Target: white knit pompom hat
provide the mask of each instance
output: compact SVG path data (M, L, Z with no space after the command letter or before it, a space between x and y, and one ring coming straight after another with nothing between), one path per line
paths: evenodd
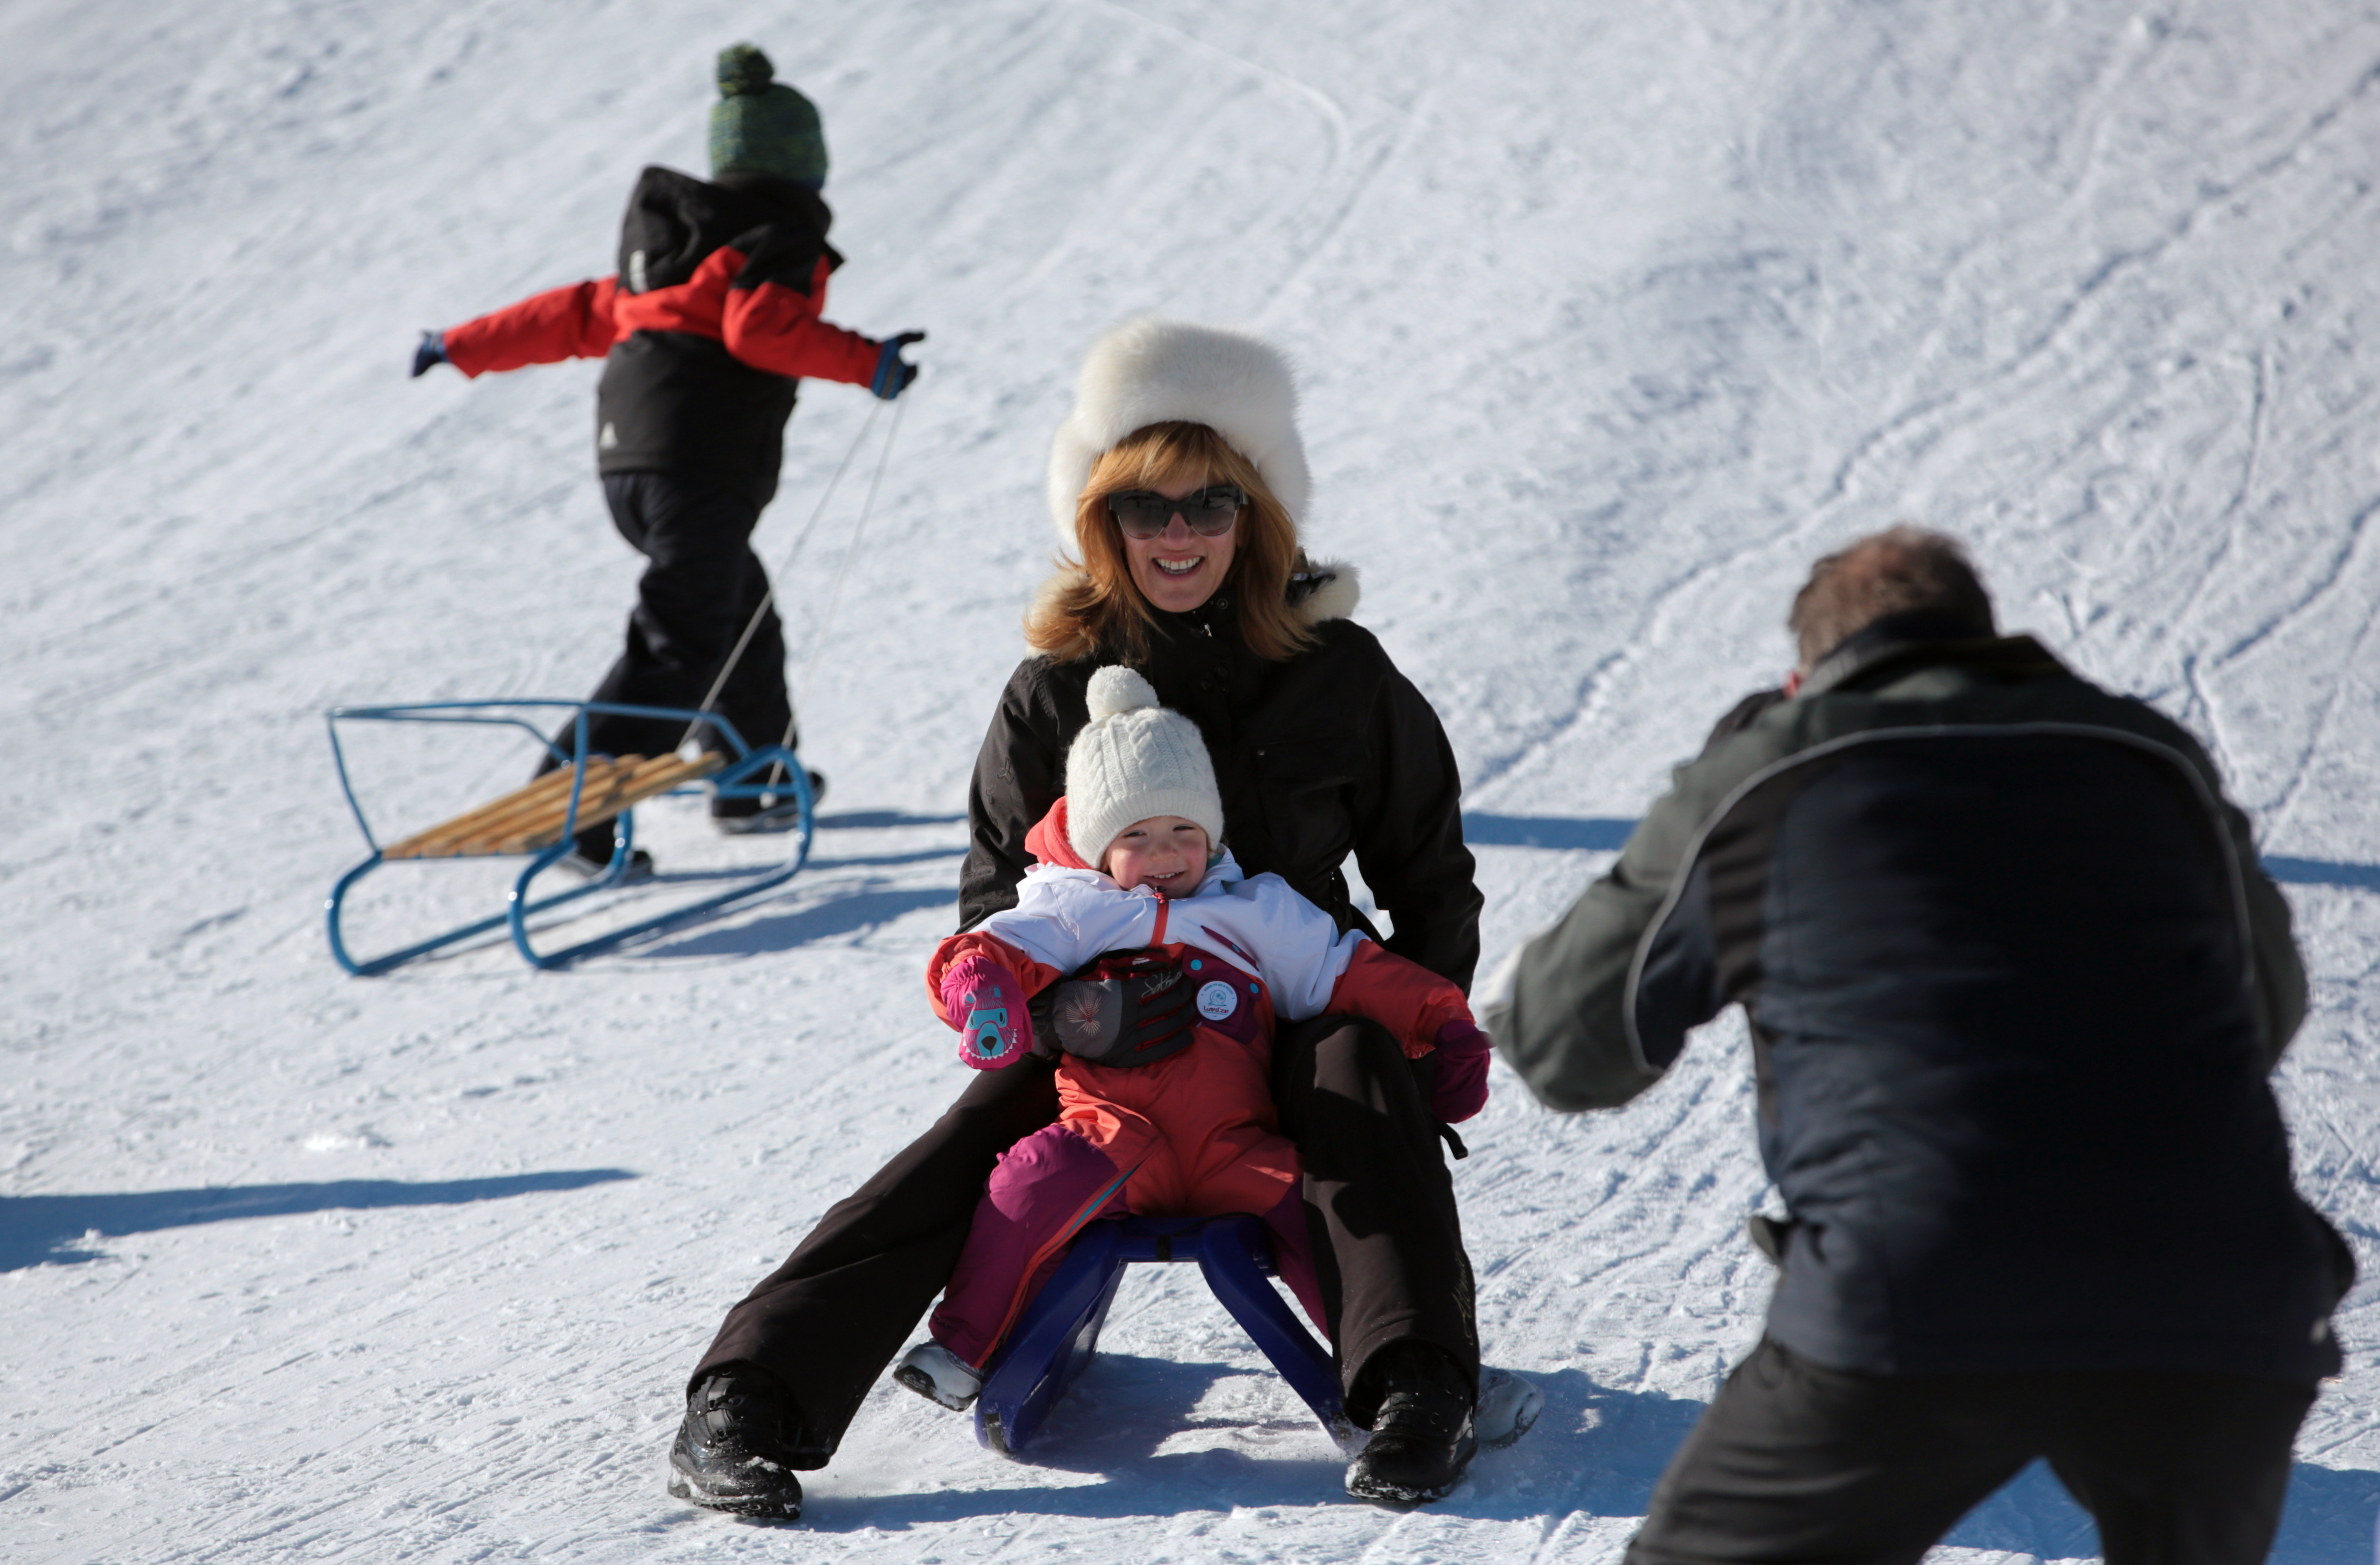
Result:
M1112 841L1133 823L1158 815L1179 815L1206 829L1211 844L1220 845L1223 823L1220 793L1208 752L1196 725L1184 715L1162 706L1147 679L1129 667L1112 665L1094 672L1087 691L1090 722L1076 737L1067 755L1065 775L1069 842L1082 862L1097 867Z
M1179 421L1207 424L1252 462L1295 524L1303 524L1310 498L1311 480L1296 423L1297 392L1292 366L1279 349L1253 336L1227 329L1143 316L1114 328L1091 347L1081 370L1074 410L1055 433L1049 468L1046 493L1053 520L1068 547L1076 544L1075 516L1096 458L1137 430L1158 422Z

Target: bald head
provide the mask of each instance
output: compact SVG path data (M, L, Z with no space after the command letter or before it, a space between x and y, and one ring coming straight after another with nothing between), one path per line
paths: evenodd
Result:
M1967 622L1979 636L1996 633L1992 603L1961 544L1945 534L1904 525L1865 537L1815 562L1808 581L1796 595L1787 624L1796 639L1801 667L1806 674L1827 653L1880 618L1922 610Z

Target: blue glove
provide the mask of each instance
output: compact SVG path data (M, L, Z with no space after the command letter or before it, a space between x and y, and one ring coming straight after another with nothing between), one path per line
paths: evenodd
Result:
M410 373L411 378L418 378L436 364L448 362L443 347L441 334L435 331L424 331L414 356Z
M888 401L896 399L917 377L919 368L900 358L901 350L909 344L925 340L927 334L921 331L902 333L882 342L878 364L870 386L874 396Z

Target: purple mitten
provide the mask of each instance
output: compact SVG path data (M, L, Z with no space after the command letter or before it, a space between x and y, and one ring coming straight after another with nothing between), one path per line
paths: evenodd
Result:
M964 957L945 970L941 991L945 1011L961 1032L960 1057L966 1065L981 1070L1011 1065L1032 1050L1033 1035L1026 997L1014 974L998 961L978 953Z
M1470 1020L1458 1020L1443 1024L1437 1038L1438 1067L1431 1110L1439 1119L1450 1124L1469 1119L1479 1111L1487 1100L1490 1039Z

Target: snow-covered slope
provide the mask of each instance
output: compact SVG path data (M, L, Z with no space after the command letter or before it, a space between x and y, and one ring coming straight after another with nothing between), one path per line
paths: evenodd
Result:
M794 1530L737 1525L666 1500L660 1473L683 1376L727 1305L958 1084L917 972L951 916L967 767L1051 544L1037 483L1078 353L1099 328L1144 308L1255 325L1301 359L1320 548L1363 563L1368 622L1444 714L1470 781L1493 958L1572 897L1714 715L1784 665L1783 601L1815 552L1904 517L1970 537L2006 611L2093 676L2151 697L2211 741L2299 909L2316 1009L2281 1077L2304 1188L2374 1261L2380 1126L2380 844L2367 802L2380 762L2380 466L2374 454L2380 10L2307 0L1876 6L1850 0L1442 0L1388 7L1227 0L557 4L538 0L19 0L0 13L0 730L8 761L0 813L0 1555L20 1560L1614 1559L1669 1452L1758 1327L1768 1275L1740 1232L1761 1195L1739 1030L1722 1022L1630 1110L1568 1120L1536 1110L1506 1074L1458 1172L1489 1358L1541 1380L1546 1421L1444 1505L1404 1517L1345 1503L1330 1448L1192 1278L1135 1273L1098 1364L1026 1467L978 1452L965 1421L881 1388ZM551 977L495 946L367 983L339 976L320 934L321 896L358 852L318 715L342 701L582 693L610 657L638 563L610 533L588 459L591 365L407 382L412 334L609 267L620 201L645 161L699 168L711 52L748 35L820 102L835 159L836 319L871 332L929 327L921 379L830 634L820 617L863 486L846 487L782 583L809 752L835 789L816 867L752 912ZM2307 1424L2279 1559L2365 1560L2380 1496L2380 1293L2366 1284L2340 1318L2350 1366ZM358 758L371 802L419 825L513 779L520 752L410 736ZM861 394L809 387L759 546L775 565L869 412ZM2038 1471L1963 1522L1942 1559L2085 1556L2090 1527ZM381 875L358 915L370 942L495 896L493 869ZM674 807L650 813L665 869L747 860Z

